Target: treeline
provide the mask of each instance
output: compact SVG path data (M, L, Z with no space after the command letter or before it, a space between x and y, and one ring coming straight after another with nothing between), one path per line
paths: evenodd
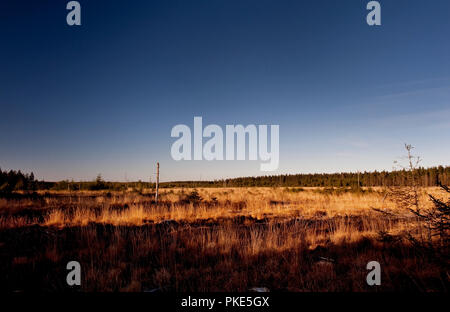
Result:
M208 181L189 181L167 182L160 183L160 188L185 187L183 188L200 187L275 187L279 186L288 187L345 187L406 186L411 184L408 173L405 169L397 171L379 171L355 173L309 174L295 174L237 178ZM106 182L99 174L95 180L86 182L65 181L53 182L36 181L33 174L25 174L20 171L11 170L7 172L0 169L0 194L9 193L15 191L58 190L78 191L83 190L98 190L121 191L132 189L139 192L145 189L155 189L155 183L138 181L134 182ZM419 186L437 186L439 182L445 185L450 185L450 166L441 166L428 168L419 168L414 170L415 183Z
M358 186L363 187L386 186L405 186L411 184L406 170L400 170L396 171L380 171L353 173L296 174L238 178L210 181L190 181L170 182L162 183L161 187L251 187L255 186L268 187L282 186L289 187L353 187ZM450 166L437 166L439 167L419 168L414 170L415 183L419 186L437 186L439 182L446 185L450 185Z
M138 181L136 182L109 182L104 180L100 173L94 181L80 182L65 180L57 182L52 183L47 189L56 190L81 191L86 190L95 191L99 190L120 191L124 191L130 189L141 192L145 189L150 189L155 187L154 183Z
M12 170L8 171L3 171L0 167L0 194L8 194L14 191L23 190L36 190L38 187L38 183L35 179L33 173L27 174L22 173L19 169L19 171Z

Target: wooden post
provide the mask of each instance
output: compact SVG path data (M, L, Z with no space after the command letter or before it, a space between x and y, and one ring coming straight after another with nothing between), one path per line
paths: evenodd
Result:
M157 166L156 179L156 190L155 201L156 205L158 203L158 199L159 185L159 162L157 162Z

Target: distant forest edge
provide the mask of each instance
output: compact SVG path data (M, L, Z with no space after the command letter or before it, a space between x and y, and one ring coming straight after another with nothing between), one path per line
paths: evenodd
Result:
M246 177L208 181L186 181L164 182L160 183L161 188L181 187L185 188L196 187L278 187L358 187L358 180L360 187L389 186L406 186L410 184L406 170L399 170L395 171L379 171L354 173L295 174L252 177ZM9 194L16 191L59 190L104 190L119 191L131 188L138 190L155 187L155 183L139 181L135 182L106 182L99 174L95 180L87 182L64 181L54 182L40 181L36 180L33 173L27 174L15 170L5 171L0 170L0 194ZM439 182L446 185L450 185L450 165L426 168L418 168L414 170L416 184L420 186L437 186Z

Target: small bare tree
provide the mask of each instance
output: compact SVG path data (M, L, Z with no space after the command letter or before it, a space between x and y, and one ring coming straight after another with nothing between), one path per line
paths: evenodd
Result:
M404 172L400 185L396 185L388 186L383 202L388 198L395 203L395 206L404 212L420 212L421 208L419 198L419 185L417 175L417 169L421 160L420 157L413 155L412 152L413 146L405 143L405 148L407 152L406 161L406 165L397 161L393 161L396 167L394 169ZM373 208L377 211L389 216L394 216L400 219L399 210L394 211L385 208L381 209Z
M413 146L409 144L405 144L405 148L407 152L406 161L406 166L396 161L394 162L399 168L405 172L405 178L404 185L400 187L391 186L388 193L391 198L396 204L399 207L405 208L412 212L420 212L421 208L419 198L419 183L417 175L417 169L421 161L421 158L412 154Z
M412 154L413 146L405 143L405 148L407 153L405 166L395 162L405 173L404 180L404 185L389 187L386 196L395 203L398 210L374 209L389 216L393 216L400 220L406 216L400 215L400 211L408 212L406 218L415 223L414 230L409 230L403 235L415 245L432 253L448 263L449 246L450 218L450 197L447 201L439 199L432 195L428 195L433 204L431 208L422 207L420 200L420 186L418 174L418 168L421 158ZM439 183L439 185L444 192L450 193L449 188ZM383 236L387 233L381 233Z

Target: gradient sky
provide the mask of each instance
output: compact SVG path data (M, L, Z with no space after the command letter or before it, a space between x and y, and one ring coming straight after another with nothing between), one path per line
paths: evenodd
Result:
M366 23L366 0L330 1L240 0L80 1L82 8L81 27L69 27L66 23L66 1L29 1L1 0L0 8L0 168L34 171L36 178L50 180L72 179L91 180L100 172L107 180L154 180L155 161L161 162L161 180L211 179L226 177L262 175L259 161L173 161L170 156L171 128L177 124L193 125L193 116L203 116L203 124L280 124L280 167L274 174L392 169L393 161L402 156L404 142L413 143L425 166L450 165L450 0L400 0L380 1L382 8L382 27L369 27Z

